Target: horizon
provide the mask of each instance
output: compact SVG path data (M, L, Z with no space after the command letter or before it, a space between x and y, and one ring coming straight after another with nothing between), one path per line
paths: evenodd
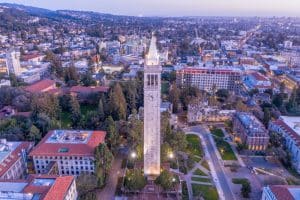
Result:
M159 2L159 0L153 0L152 2L137 0L128 0L124 1L120 0L115 0L111 2L92 0L76 0L71 2L64 0L60 1L54 0L50 2L46 1L30 0L7 0L0 3L9 3L20 4L26 6L30 6L52 10L65 10L84 11L88 11L118 15L130 16L149 17L211 17L215 16L226 17L300 17L300 1L295 0L291 0L288 2L284 2L284 0L263 0L263 3L259 0L212 0L208 2L201 0L197 2L193 2L193 0L186 0L185 2L179 1L166 0L163 2ZM132 6L137 4L136 9L132 9Z

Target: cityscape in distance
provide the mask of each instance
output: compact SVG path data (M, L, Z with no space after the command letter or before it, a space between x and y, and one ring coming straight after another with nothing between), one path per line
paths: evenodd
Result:
M296 0L210 0L167 0L163 1L127 0L106 1L102 0L41 1L8 0L0 3L0 200L247 200L300 200L300 1Z

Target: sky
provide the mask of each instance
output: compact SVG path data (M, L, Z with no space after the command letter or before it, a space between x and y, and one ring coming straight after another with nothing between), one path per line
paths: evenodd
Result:
M300 17L300 0L0 0L0 2L24 4L54 10L62 9L77 10L94 11L103 13L107 13L123 15L144 16L296 16Z

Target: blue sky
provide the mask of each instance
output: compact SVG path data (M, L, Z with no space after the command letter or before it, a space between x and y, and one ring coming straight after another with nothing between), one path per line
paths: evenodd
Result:
M54 10L61 9L85 10L96 11L106 13L128 15L159 16L300 16L300 0L0 0L0 2L16 3L46 8Z

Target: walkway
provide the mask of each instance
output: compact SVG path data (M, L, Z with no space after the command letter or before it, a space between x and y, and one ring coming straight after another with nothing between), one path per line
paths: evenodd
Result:
M207 129L201 126L192 126L194 127L189 127L189 129L185 132L190 132L197 135L201 138L202 145L205 152L205 156L208 162L211 172L212 177L217 189L219 196L220 200L227 199L235 200L233 193L230 188L229 183L224 172L222 164L219 163L222 162L222 161L218 151L213 140L212 136L207 130Z
M116 188L119 176L122 176L123 172L123 171L121 168L122 161L122 157L120 156L116 156L113 162L111 172L110 171L109 179L106 185L98 194L98 200L114 200Z

